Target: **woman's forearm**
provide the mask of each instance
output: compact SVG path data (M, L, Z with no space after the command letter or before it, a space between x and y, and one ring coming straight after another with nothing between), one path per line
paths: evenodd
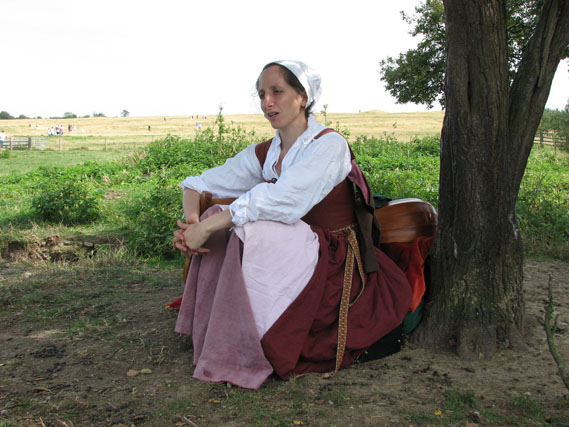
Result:
M214 232L222 229L226 229L231 227L234 225L232 219L231 213L229 209L226 209L221 212L210 216L202 222L201 226L205 227L206 232L210 235Z
M183 202L182 200L184 216L186 222L191 223L195 223L199 222L200 211L200 194L196 191L192 189L188 188L184 188L183 195Z
M233 225L230 211L228 209L212 215L198 223L184 224L180 223L181 228L183 228L183 237L182 235L183 244L191 253L203 251L209 251L209 249L202 248L213 232L223 229L227 229Z

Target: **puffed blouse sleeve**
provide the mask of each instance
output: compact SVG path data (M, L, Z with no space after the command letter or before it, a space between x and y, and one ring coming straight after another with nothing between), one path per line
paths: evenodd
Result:
M329 133L317 139L313 140L301 147L291 161L287 161L288 155L283 159L282 172L276 183L263 182L256 185L242 195L230 205L233 223L239 226L251 221L264 220L272 220L290 224L297 221L307 214L310 209L330 193L334 187L343 181L348 175L351 169L351 157L347 141L339 133ZM264 176L271 172L271 165L266 163L264 167ZM270 175L265 178L270 180Z
M207 191L211 193L214 198L236 198L248 191L256 185L263 181L261 168L255 153L255 145L251 145L233 157L226 160L223 165L205 171L200 176L188 177L181 184L182 188L190 188L200 193Z

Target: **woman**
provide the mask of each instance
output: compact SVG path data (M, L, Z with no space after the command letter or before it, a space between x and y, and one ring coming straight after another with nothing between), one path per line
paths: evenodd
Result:
M283 378L302 373L334 371L351 363L371 345L399 325L408 310L411 297L410 286L402 271L378 248L378 230L372 231L373 208L369 208L370 190L352 156L348 143L341 135L316 122L311 110L320 95L320 77L310 68L299 61L276 61L263 67L256 86L264 115L276 131L274 139L247 148L221 166L185 180L183 202L186 225L179 221L174 240L177 248L197 256L192 261L175 331L193 335L195 378L208 381L227 381L246 388L258 388L273 371ZM199 193L209 191L216 197L237 197L227 209L211 208L199 219Z

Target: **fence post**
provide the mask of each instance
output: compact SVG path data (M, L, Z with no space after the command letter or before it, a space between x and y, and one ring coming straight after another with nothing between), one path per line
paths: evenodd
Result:
M28 137L28 149L31 150L32 150L32 138L30 137Z
M540 140L540 147L543 148L544 146L544 139L543 130L540 130L539 138Z
M13 137L10 137L9 146L9 150L12 151L13 143Z

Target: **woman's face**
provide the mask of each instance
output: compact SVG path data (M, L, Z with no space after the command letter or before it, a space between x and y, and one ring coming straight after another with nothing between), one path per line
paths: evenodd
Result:
M279 66L272 66L263 71L259 79L258 93L264 115L269 121L274 129L280 129L284 130L291 125L305 123L306 119L305 114L305 108L307 100L306 96L297 92L294 88L287 83L284 77L284 73Z

